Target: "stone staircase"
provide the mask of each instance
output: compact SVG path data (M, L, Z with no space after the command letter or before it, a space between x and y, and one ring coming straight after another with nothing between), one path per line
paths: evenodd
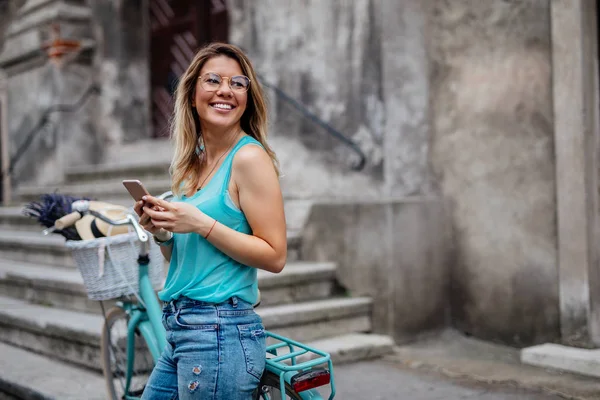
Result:
M10 207L0 208L0 355L0 399L3 391L17 398L96 399L105 398L100 368L99 345L103 319L98 302L87 299L82 280L62 237L58 235L42 236L41 227L32 220L21 215L22 204L59 188L60 193L83 196L130 206L132 201L120 182L126 178L141 179L151 193L158 194L168 190L167 163L158 161L144 164L112 165L74 169L68 172L65 180L68 184L44 187L23 185L18 191L21 202ZM280 275L259 270L259 284L262 296L261 306L257 310L269 330L308 343L331 353L335 363L350 362L379 356L391 350L393 343L389 337L371 334L371 298L348 298L336 283L336 263L320 263L301 260L300 251L302 227L310 209L310 201L286 199L285 204L288 227L288 263Z

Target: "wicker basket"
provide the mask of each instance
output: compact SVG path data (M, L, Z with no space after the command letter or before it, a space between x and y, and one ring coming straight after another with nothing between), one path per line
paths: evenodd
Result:
M71 249L77 266L83 278L84 284L89 298L93 300L107 300L137 293L139 289L138 270L138 261L140 243L134 231L129 233L89 240L67 241L66 246ZM155 291L162 288L164 276L163 264L164 260L159 248L154 242L150 240L150 252L149 276Z

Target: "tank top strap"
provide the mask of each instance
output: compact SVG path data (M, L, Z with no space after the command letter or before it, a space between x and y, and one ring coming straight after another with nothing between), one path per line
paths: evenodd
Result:
M223 167L225 171L225 175L222 184L222 190L223 192L228 190L234 156L242 147L248 144L253 144L258 146L263 147L259 141L250 136L246 136L241 138L224 160Z

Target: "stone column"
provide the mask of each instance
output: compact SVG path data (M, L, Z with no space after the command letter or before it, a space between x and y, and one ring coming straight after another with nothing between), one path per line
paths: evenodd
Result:
M600 309L599 236L598 161L599 157L598 102L598 60L596 18L596 5L594 0L560 0L551 2L554 112L555 123L556 173L559 272L559 290L561 333L563 342L570 344L587 344L591 339L600 345Z

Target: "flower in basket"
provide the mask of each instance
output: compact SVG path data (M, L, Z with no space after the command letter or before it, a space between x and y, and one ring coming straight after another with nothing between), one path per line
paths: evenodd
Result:
M72 212L71 203L83 199L54 192L41 195L40 201L34 201L27 204L23 207L22 212L24 215L36 219L38 223L47 228L50 228L54 226L55 221ZM68 240L81 240L76 228L72 226L61 230L55 230L54 233L60 234Z

